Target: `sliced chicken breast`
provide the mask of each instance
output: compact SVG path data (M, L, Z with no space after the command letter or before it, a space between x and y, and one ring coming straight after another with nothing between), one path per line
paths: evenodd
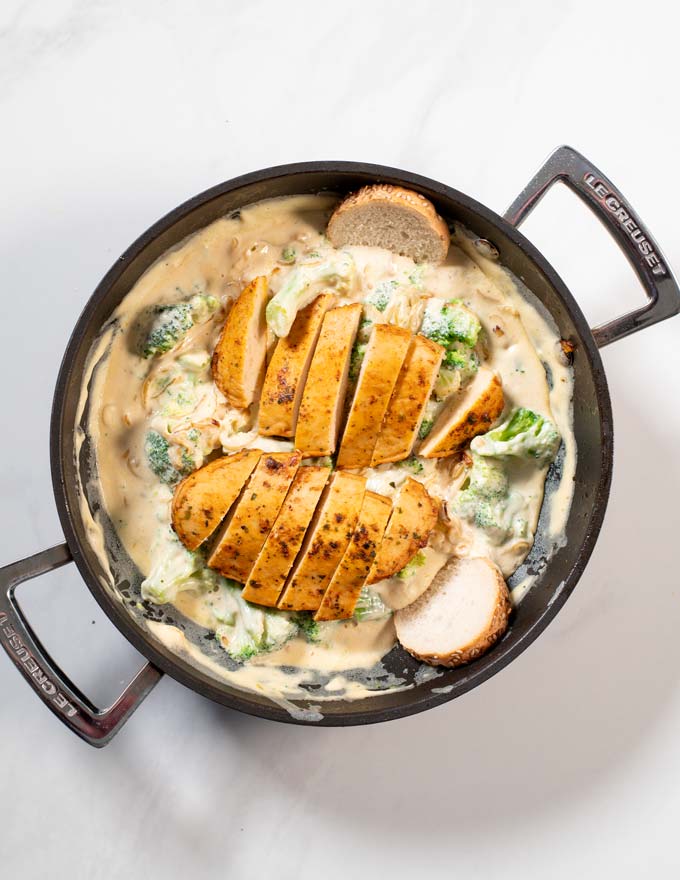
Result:
M329 486L325 491L289 578L284 592L278 604L279 608L289 610L317 610L334 573L354 533L365 490L366 481L363 477L349 473L336 471Z
M381 425L411 341L411 331L389 324L376 324L373 329L367 345L338 455L337 466L347 468L362 468L370 466Z
M264 436L277 436L290 438L294 436L298 413L309 368L325 314L335 299L334 294L321 294L308 306L299 312L288 335L279 339L267 369L262 390L258 420L258 432Z
M179 483L175 490L171 508L172 527L180 540L189 550L194 550L211 536L236 500L262 454L259 450L245 450L214 460L192 473Z
M240 499L225 522L208 560L208 566L218 571L226 577L245 583L265 541L275 521L300 464L301 457L298 451L282 453L263 453L241 495Z
M264 374L267 332L265 314L268 289L267 276L258 276L246 287L232 306L212 357L212 372L215 383L233 407L244 409L249 407L259 396Z
M387 578L399 572L413 557L419 549L427 545L430 535L436 524L438 515L438 504L429 494L420 482L409 477L401 487L393 503L392 513L383 538L367 580L368 585Z
M347 384L350 359L362 312L362 304L356 303L350 305L332 309L326 312L307 378L298 415L295 437L295 446L306 456L321 456L333 454L336 448Z
M426 458L441 458L457 453L471 440L479 434L486 433L499 418L504 409L504 396L500 377L489 369L481 368L471 383L461 394L455 395L449 400L437 419L431 432L419 448L418 454Z
M327 467L304 466L299 468L277 518L251 571L242 594L246 600L262 605L275 607L287 576L295 560L324 488L330 476L330 471Z
M432 392L445 351L443 347L422 335L417 335L412 340L405 360L399 375L386 412L372 457L371 465L375 466L383 463L399 461L409 456L416 441L427 403Z
M441 570L428 589L414 603L395 613L394 618L398 638L403 647L414 656L429 664L453 667L468 663L488 650L506 631L511 610L509 592L499 569L488 558L464 558L453 560Z
M362 588L375 558L377 549L381 541L391 512L392 506L389 499L373 492L367 491L364 496L355 531L338 567L333 576L314 619L318 621L344 619L352 617Z

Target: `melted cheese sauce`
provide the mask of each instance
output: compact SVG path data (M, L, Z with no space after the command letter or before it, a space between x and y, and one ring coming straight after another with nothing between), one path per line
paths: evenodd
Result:
M93 349L83 387L77 424L89 404L87 430L94 444L99 493L122 545L144 577L172 554L169 512L171 492L151 471L145 462L144 441L148 430L169 431L183 444L192 429L201 432L201 449L192 449L196 465L214 449L229 452L249 446L269 451L292 448L292 442L260 438L255 431L256 412L250 415L231 409L210 379L208 363L230 304L253 277L266 274L275 293L292 269L281 260L281 248L289 245L300 252L332 251L322 234L336 198L329 196L298 196L264 202L243 209L238 217L222 218L170 250L145 273L123 301ZM486 352L485 364L501 374L507 407L526 406L552 418L562 434L564 452L561 481L547 500L551 547L560 545L571 501L576 453L571 421L572 375L561 356L558 334L550 319L499 265L480 255L465 230L457 230L444 266L417 266L410 260L378 248L348 247L358 269L358 283L338 304L362 300L380 284L397 278L403 295L385 318L417 332L427 296L462 300L478 316L483 326ZM326 625L319 643L295 636L277 650L257 655L237 668L208 657L175 626L148 622L154 636L188 660L240 689L261 692L308 721L320 717L317 708L297 708L289 699L311 698L309 688L323 681L323 692L314 698L362 698L383 687L406 687L404 680L386 673L380 661L396 643L391 617L357 623L353 620ZM490 556L508 577L518 568L531 548L532 540L516 539L495 545L482 530L454 518L440 524L426 549L424 565L409 581L392 578L375 587L389 607L400 608L417 598L451 556ZM214 316L194 326L174 350L146 361L138 354L139 317L151 306L183 300L198 290L217 297L222 307ZM191 581L169 597L179 612L211 632L219 628L221 610L214 595L194 588ZM535 534L542 503L547 469L532 464L511 465L511 486L524 496L530 533ZM433 495L450 504L466 476L459 461L423 461L423 472L416 475ZM368 488L392 497L409 472L387 464L371 471ZM87 487L83 487L81 509L93 546L108 572L104 527L89 506ZM526 577L512 592L517 602L532 584ZM440 673L423 667L422 681ZM192 396L188 408L182 397ZM77 431L78 447L84 435Z

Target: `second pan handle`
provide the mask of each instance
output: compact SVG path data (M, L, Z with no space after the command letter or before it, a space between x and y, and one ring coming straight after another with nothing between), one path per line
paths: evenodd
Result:
M506 211L503 217L511 224L518 227L554 183L561 180L580 197L603 223L631 263L647 295L647 303L639 308L593 329L594 340L601 347L677 314L680 310L680 289L669 265L655 240L630 205L610 180L581 154L569 146L561 146L555 150Z

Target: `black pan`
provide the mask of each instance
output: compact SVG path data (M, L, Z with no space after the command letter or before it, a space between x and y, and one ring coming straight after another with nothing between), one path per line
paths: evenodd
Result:
M0 641L14 663L47 706L78 735L96 747L108 743L164 672L201 694L234 709L278 721L336 726L372 723L416 713L453 699L481 683L517 657L554 618L579 580L597 539L609 495L613 449L612 416L607 384L598 348L676 314L680 309L680 291L669 266L649 233L612 183L576 151L561 146L548 160L503 217L467 196L440 183L393 168L346 162L314 162L265 169L221 184L182 204L148 230L118 259L92 295L74 329L61 365L53 405L50 448L54 495L67 542L0 569ZM112 589L89 542L79 508L78 485L88 485L89 454L87 438L76 460L74 453L76 410L87 354L116 307L146 269L167 249L221 216L260 199L290 194L329 191L344 193L376 181L402 184L426 195L445 219L461 223L497 249L502 263L526 284L550 311L563 337L575 344L574 426L578 450L574 503L568 519L566 544L547 560L535 548L528 560L529 571L539 572L535 585L514 613L508 633L490 652L466 667L445 671L435 681L423 682L416 674L420 665L397 647L383 661L387 669L413 685L407 690L381 692L356 702L337 699L320 704L323 718L295 717L265 696L239 691L168 650L146 627L146 617L168 620L165 610L149 606L138 609L140 577L111 529L106 548L117 587ZM92 594L118 629L149 661L114 704L105 710L97 709L59 669L36 637L14 597L17 584L73 560ZM591 331L573 297L550 264L516 228L556 180L563 180L599 217L629 259L647 294L647 303L639 309ZM172 621L192 639L200 639L200 634L172 608ZM86 497L93 511L100 505L95 493Z

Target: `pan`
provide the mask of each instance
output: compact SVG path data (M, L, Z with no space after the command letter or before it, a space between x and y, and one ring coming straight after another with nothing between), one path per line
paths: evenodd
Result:
M582 575L600 531L609 494L613 460L613 424L608 385L598 349L679 313L680 291L669 266L653 237L613 183L577 151L564 145L555 150L502 217L463 193L433 180L393 168L353 162L310 162L264 169L220 184L180 205L142 234L109 270L86 304L66 348L53 399L50 446L53 492L66 541L0 569L0 642L11 660L42 701L66 726L91 745L100 747L109 742L165 673L198 693L233 709L272 720L321 726L344 726L381 722L423 711L455 698L484 682L521 654L559 612ZM167 648L153 633L148 618L177 625L190 639L199 637L173 608L171 620L164 610L141 603L140 576L111 529L106 529L106 555L115 582L113 586L90 540L81 509L79 487L93 485L87 435L74 453L86 414L78 415L78 403L88 355L117 306L144 272L166 250L218 218L265 198L326 191L343 194L375 181L401 185L424 194L448 222L464 224L540 300L552 316L562 337L574 345L574 429L578 452L573 503L566 526L566 543L550 557L540 555L542 520L527 565L536 582L514 612L507 634L487 654L465 667L443 671L433 682L418 676L419 664L397 646L383 660L387 675L398 674L406 686L398 690L388 688L360 700L331 699L317 704L321 711L309 711L314 699L281 706L264 694L240 691L204 667ZM106 616L148 661L114 703L103 709L96 707L52 660L17 602L16 589L22 582L73 561ZM517 229L553 183L564 182L596 214L627 257L644 290L646 301L637 309L591 330L570 292L544 256ZM95 492L86 499L90 510L107 517Z

